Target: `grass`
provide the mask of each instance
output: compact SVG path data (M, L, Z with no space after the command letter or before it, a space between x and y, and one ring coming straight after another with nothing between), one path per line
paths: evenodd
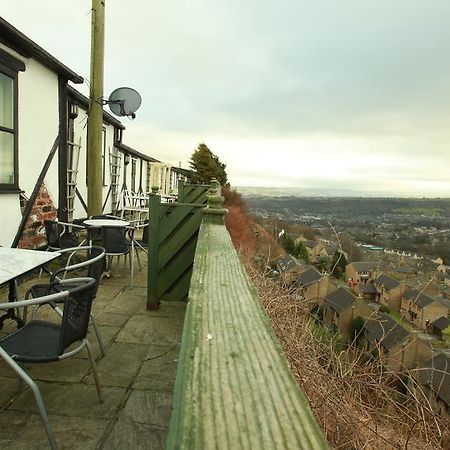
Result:
M443 333L443 341L445 342L445 346L446 348L450 348L450 326L447 327L447 328L443 330L442 335Z
M412 332L417 330L409 323L409 322L402 318L399 312L398 312L391 311L387 314L391 317L399 324L404 328L409 331Z

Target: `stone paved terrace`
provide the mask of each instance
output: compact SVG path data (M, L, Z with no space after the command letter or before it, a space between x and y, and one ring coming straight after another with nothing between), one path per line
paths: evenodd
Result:
M91 329L88 337L95 350L105 399L104 404L99 404L94 383L85 351L67 360L55 363L28 366L27 370L41 390L59 448L64 449L164 449L165 436L170 417L170 406L186 304L176 303L164 303L158 311L146 311L146 266L139 272L136 266L135 287L130 290L128 277L116 276L102 280L93 310L107 348L106 357L99 359L100 353L94 333ZM48 441L32 394L28 388L20 393L16 392L16 376L4 362L0 360L0 449L39 449L48 448ZM54 317L54 311L39 314L40 318ZM2 332L13 330L11 322ZM31 281L21 287L22 292Z

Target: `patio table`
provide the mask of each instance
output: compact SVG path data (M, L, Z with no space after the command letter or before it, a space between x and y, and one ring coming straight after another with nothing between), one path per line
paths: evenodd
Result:
M130 225L130 222L125 221L121 220L109 219L88 219L83 222L83 223L91 227L113 226L122 227L126 227Z
M16 301L16 288L15 281L18 277L38 268L60 256L60 252L45 252L41 251L0 247L0 284L9 283L9 291L8 298L10 302ZM14 309L11 309L0 318L0 329L3 329L3 324L6 319L11 319L16 321L19 327L23 325L22 321L16 314Z

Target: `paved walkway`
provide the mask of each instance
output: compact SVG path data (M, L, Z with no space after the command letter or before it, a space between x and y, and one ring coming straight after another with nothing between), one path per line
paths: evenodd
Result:
M107 347L107 355L97 361L105 399L103 404L98 403L94 383L85 351L67 360L51 364L29 365L27 369L32 378L37 381L42 393L58 444L61 449L164 449L165 436L170 416L170 406L186 304L176 303L164 303L158 311L146 311L146 266L135 276L135 288L129 289L128 278L118 276L103 280L93 307L93 311ZM48 447L48 441L32 394L28 388L20 393L16 392L16 376L4 362L0 360L0 449L42 449ZM94 333L89 331L89 340L94 346L96 357L101 357ZM41 319L55 313L49 311L42 314Z

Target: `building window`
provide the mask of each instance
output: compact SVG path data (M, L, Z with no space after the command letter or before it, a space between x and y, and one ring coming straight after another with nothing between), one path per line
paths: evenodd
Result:
M0 190L18 189L17 134L17 74L0 64Z
M136 168L137 160L134 158L132 158L131 177L131 189L133 193L136 193Z
M146 188L146 192L149 193L151 192L151 164L148 160L147 162L147 177Z
M106 140L106 128L103 127L102 130L102 185L106 187L106 149L107 145Z

